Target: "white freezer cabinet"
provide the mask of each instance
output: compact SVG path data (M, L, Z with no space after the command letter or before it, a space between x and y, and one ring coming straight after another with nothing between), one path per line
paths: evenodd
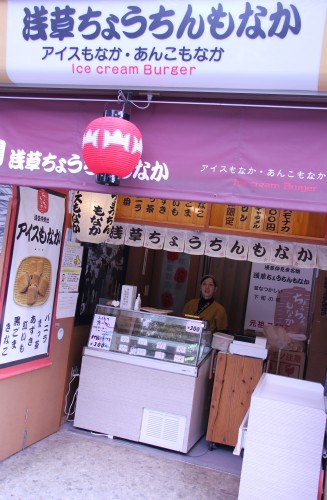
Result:
M107 306L97 306L88 346L84 348L74 422L75 426L111 436L137 441L186 453L205 434L210 404L211 387L209 379L211 343L211 332L205 329L206 323L199 320L188 322L187 318L181 318L138 311L121 310ZM102 324L106 318L106 325Z
M239 492L239 500L287 500L291 499L302 500L316 500L318 496L318 491L321 469L326 422L323 387L321 384L304 380L264 373L252 395L248 418L243 421L242 425L247 426L245 444L238 443L238 447L244 446L244 453ZM241 429L239 434L242 441Z

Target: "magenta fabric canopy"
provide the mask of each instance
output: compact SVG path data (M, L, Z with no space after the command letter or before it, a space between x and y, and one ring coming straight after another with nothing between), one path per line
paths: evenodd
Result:
M326 109L312 109L233 106L194 104L152 103L146 110L132 107L130 120L140 129L143 139L143 154L138 166L128 178L121 179L119 187L105 186L96 183L95 176L87 168L82 157L82 139L84 131L89 122L103 114L104 108L113 107L118 109L118 104L100 102L60 100L2 99L0 103L0 184L106 192L130 196L193 201L321 212L327 212L327 164L326 145L327 130Z

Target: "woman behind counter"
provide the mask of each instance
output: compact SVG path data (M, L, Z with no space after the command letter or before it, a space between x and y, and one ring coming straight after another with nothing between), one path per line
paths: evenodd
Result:
M205 320L209 321L211 333L219 331L226 331L228 327L227 313L224 307L214 299L214 295L217 285L215 278L211 275L206 275L202 277L200 284L200 299L193 299L185 304L182 314L187 315L197 316Z

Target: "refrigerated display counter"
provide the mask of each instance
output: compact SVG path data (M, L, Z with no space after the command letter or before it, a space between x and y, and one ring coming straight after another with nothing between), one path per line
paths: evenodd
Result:
M74 422L74 426L115 437L142 442L186 453L205 434L210 404L211 388L209 379L211 343L212 336L206 321L141 311L125 310L109 306L97 305L87 346L84 347Z

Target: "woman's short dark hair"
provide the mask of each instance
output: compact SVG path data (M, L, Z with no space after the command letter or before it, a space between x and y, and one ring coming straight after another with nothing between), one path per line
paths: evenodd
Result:
M206 279L211 278L213 282L215 287L217 286L217 283L215 277L212 275L207 274L209 275L204 275L201 279L200 283L202 286L202 284Z

